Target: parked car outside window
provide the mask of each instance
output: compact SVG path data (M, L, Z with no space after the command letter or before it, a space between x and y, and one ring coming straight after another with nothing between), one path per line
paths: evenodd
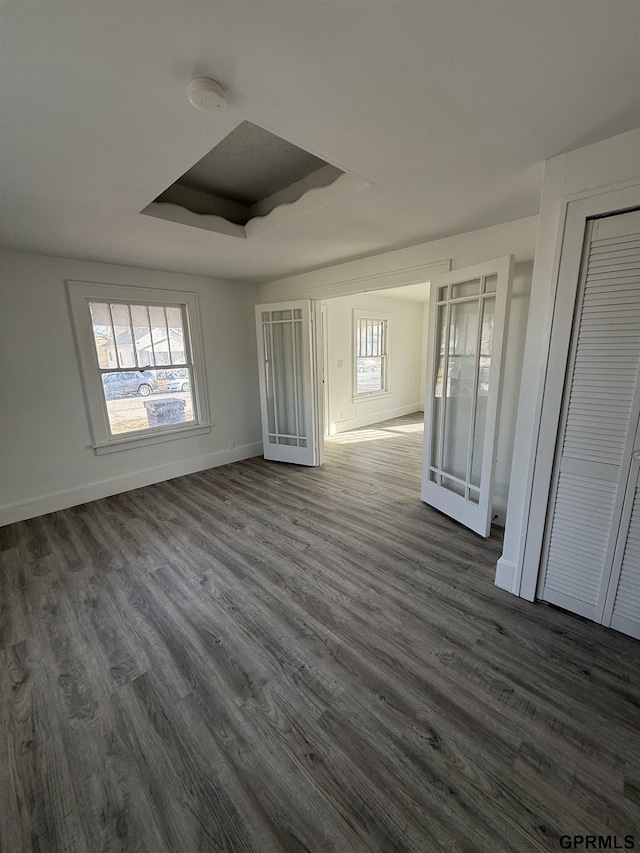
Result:
M103 383L105 394L107 400L119 397L130 397L139 396L144 397L148 396L158 387L158 383L150 371L130 371L119 373L111 373L103 376Z
M380 359L368 358L357 358L358 366L358 372L376 372L380 370Z
M187 369L179 369L181 370L167 371L165 374L164 390L168 392L180 391L185 392L190 391L190 377Z

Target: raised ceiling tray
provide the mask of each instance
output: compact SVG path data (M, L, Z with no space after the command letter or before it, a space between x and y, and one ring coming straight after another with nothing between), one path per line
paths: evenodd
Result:
M369 185L367 181L348 173L251 122L244 121L225 137L218 144L141 211L144 214L236 237L246 238L310 212Z

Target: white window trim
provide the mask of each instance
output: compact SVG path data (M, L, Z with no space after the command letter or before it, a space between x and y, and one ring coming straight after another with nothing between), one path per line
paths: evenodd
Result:
M100 455L206 433L211 429L199 306L198 295L192 292L145 288L134 286L68 280L67 284L76 346L83 383L94 452ZM194 412L194 421L190 423L138 431L134 433L114 436L111 432L94 341L89 306L90 301L118 301L128 303L176 305L184 306L187 314L189 342L193 371L191 384Z
M390 343L391 314L360 309L353 309L352 344L352 372L353 402L390 396ZM356 338L358 321L363 319L386 321L386 333L383 378L383 391L364 392L357 393L357 365Z

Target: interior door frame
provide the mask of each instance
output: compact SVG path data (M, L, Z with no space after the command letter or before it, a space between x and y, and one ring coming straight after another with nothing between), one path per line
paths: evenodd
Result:
M592 190L565 198L561 205L556 241L556 253L551 298L552 302L551 321L548 329L540 328L539 333L546 341L547 354L544 362L533 422L533 458L530 462L529 482L524 498L524 519L520 539L522 543L522 557L513 582L513 592L530 601L536 599L543 555L543 547L560 423L566 376L569 362L573 321L578 289L587 220L594 217L624 212L640 206L640 183L635 182L619 187Z
M375 296L377 290L399 288L415 284L430 282L434 275L450 271L452 266L452 259L445 259L407 268L399 268L366 276L337 278L329 284L308 288L303 297L311 300L314 306L313 316L317 318L322 313L324 300L334 298L368 293ZM325 367L323 334L317 330L319 323L315 322L314 346L315 358L315 410L319 419L318 440L318 450L320 458L324 460L325 423L328 418L328 401L324 393L322 379ZM327 395L329 378L327 372Z
M320 316L321 324L321 332L318 333L321 338L322 350L321 367L320 371L321 375L322 395L322 405L323 409L322 414L322 432L323 438L330 435L329 408L329 396L330 392L329 383L328 342L327 306L324 302L316 301L316 317Z

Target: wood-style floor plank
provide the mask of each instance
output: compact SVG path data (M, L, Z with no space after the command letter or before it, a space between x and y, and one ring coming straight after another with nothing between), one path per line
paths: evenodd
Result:
M560 835L634 836L640 844L640 692L637 641L555 609L520 601L492 585L501 543L498 530L485 542L419 500L422 430L417 414L328 439L324 467L311 469L250 459L12 525L0 529L0 852L131 851L142 853L416 853L518 853L560 850Z

